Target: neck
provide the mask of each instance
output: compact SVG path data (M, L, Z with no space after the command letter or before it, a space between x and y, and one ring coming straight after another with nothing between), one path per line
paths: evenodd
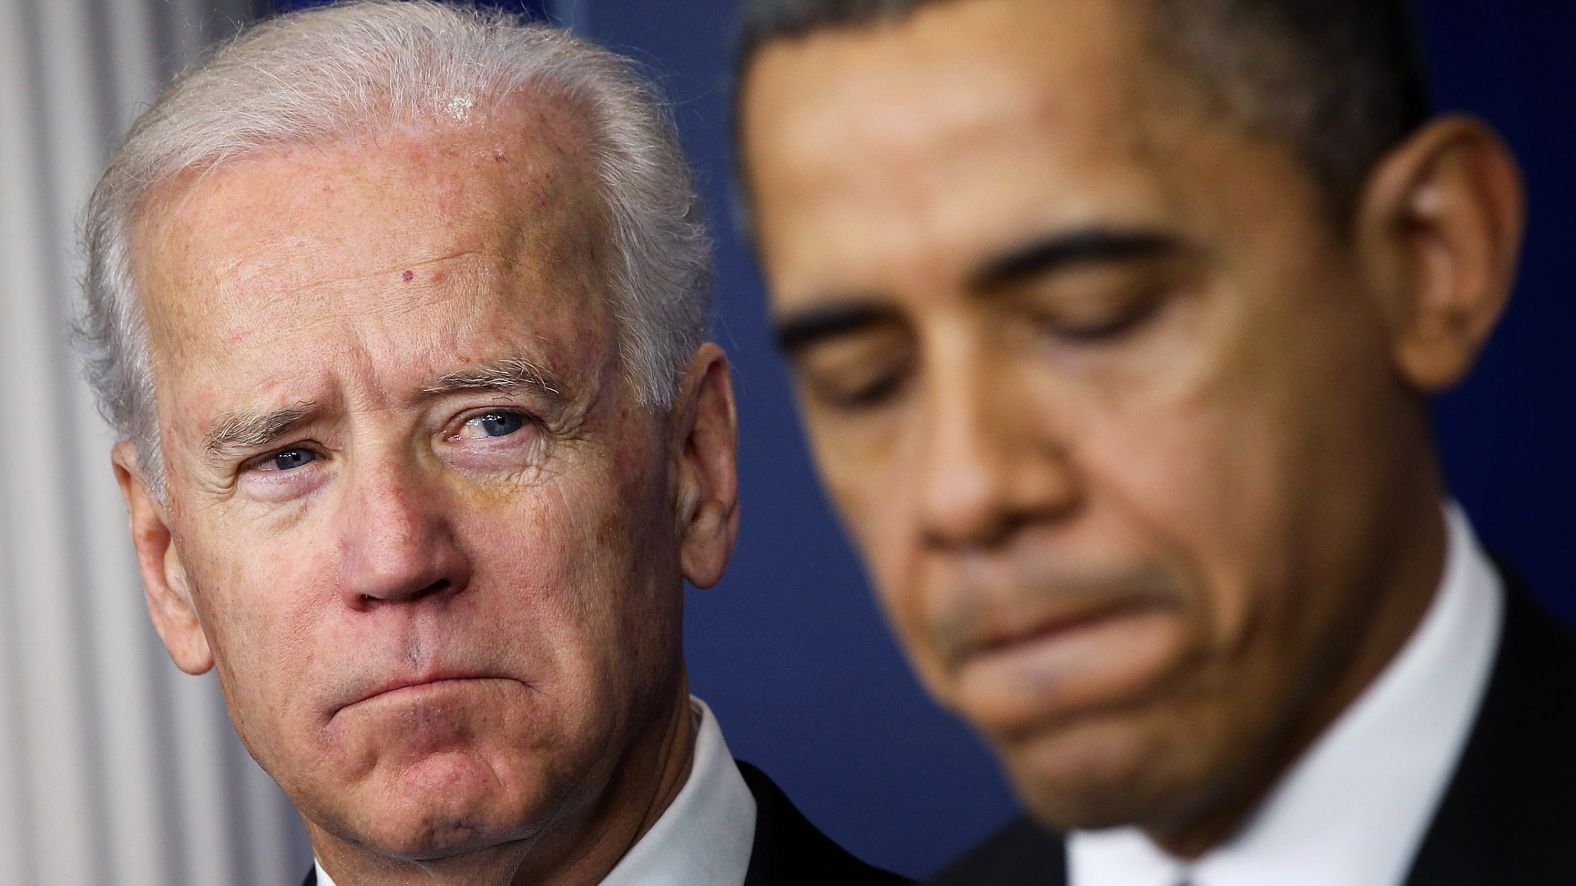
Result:
M686 783L691 768L696 734L688 697L687 681L682 675L672 702L632 744L629 752L615 762L612 776L593 799L556 812L533 836L451 858L414 860L391 858L370 847L345 841L306 821L315 854L339 886L367 884L472 884L554 886L587 886L601 881L662 815Z
M1344 629L1328 646L1309 683L1309 690L1293 706L1296 712L1256 764L1244 767L1235 781L1224 784L1193 815L1145 830L1152 841L1173 856L1194 860L1232 838L1252 819L1283 777L1400 653L1427 613L1442 578L1447 552L1447 529L1441 507L1441 492L1438 483L1425 483L1417 495L1403 498L1408 504L1382 519L1392 530L1374 537L1382 540L1380 550L1394 553L1360 572L1358 580L1373 592L1358 597L1368 601L1342 621Z

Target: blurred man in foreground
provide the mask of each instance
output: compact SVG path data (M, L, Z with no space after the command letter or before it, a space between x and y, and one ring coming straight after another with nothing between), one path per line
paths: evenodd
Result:
M719 580L736 538L735 418L725 355L706 338L708 251L684 158L658 105L624 60L563 34L498 15L421 3L354 3L285 17L255 28L173 85L121 144L88 209L89 297L81 331L100 402L122 438L113 452L155 626L177 665L195 675L215 667L235 728L251 753L297 806L312 839L318 884L790 884L829 872L841 882L889 882L819 834L762 774L733 763L714 717L688 693L681 644L682 580L705 587Z
M1486 556L1443 488L1429 428L1428 397L1464 377L1494 325L1512 281L1524 210L1516 165L1483 124L1459 117L1431 118L1404 11L1397 2L1298 3L1243 0L761 0L748 9L736 117L743 197L818 466L919 674L940 703L968 718L996 751L1033 821L1019 820L941 877L944 883L1069 882L1076 886L1576 883L1576 648L1570 635Z

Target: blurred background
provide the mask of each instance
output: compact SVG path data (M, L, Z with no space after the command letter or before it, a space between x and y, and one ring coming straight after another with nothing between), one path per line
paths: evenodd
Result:
M64 335L74 293L76 216L116 138L161 85L211 42L276 9L311 4L259 0L0 0L0 610L0 884L285 884L299 882L311 854L293 810L235 740L212 677L186 678L169 663L146 619L119 498L108 466L109 435L95 413ZM935 710L916 686L872 604L866 585L815 484L765 322L758 277L729 220L728 98L736 0L517 0L498 4L551 20L637 57L663 85L696 166L718 245L716 336L733 355L742 426L743 525L739 549L721 586L688 598L687 647L694 690L716 710L734 753L765 768L824 831L869 860L911 874L924 874L1007 818L1013 807L993 764L963 727ZM1576 128L1569 95L1576 82L1576 5L1526 0L1422 0L1419 13L1442 107L1475 112L1499 126L1524 163L1532 213L1519 286L1503 323L1473 380L1437 404L1448 478L1486 541L1521 570L1537 592L1568 619L1576 618L1576 290L1568 267L1576 248Z

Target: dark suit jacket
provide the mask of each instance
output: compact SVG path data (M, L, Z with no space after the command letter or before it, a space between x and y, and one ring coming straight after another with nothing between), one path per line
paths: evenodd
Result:
M904 877L866 864L839 846L821 832L802 815L783 792L759 769L741 761L738 766L757 803L756 829L745 886L812 886L817 883L835 886L892 886L913 882Z
M753 845L744 886L804 886L809 883L842 886L895 886L913 881L866 864L842 848L821 832L802 815L783 792L762 771L741 760L737 765L756 801L757 813ZM308 873L302 886L315 886L315 868Z
M1569 886L1576 883L1576 634L1544 610L1507 570L1503 570L1506 588L1505 619L1491 677L1468 742L1414 861L1405 886ZM932 882L941 886L1012 884L1067 885L1066 853L1061 838L1020 817L944 870Z

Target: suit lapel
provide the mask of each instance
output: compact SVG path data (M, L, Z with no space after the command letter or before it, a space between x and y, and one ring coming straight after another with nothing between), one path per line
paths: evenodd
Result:
M1405 883L1409 886L1504 883L1531 886L1576 883L1576 760L1576 642L1569 629L1543 608L1501 563L1506 613L1494 667L1469 739Z
M929 881L934 886L976 886L980 884L1032 884L1036 886L1068 886L1068 874L1065 843L1061 836L1041 829L1026 816L1020 816L942 871Z
M867 865L827 837L802 815L783 792L761 770L741 761L737 764L756 801L757 807L755 833L745 886L800 886L811 883L838 884L842 886L894 886L912 881L892 873Z

